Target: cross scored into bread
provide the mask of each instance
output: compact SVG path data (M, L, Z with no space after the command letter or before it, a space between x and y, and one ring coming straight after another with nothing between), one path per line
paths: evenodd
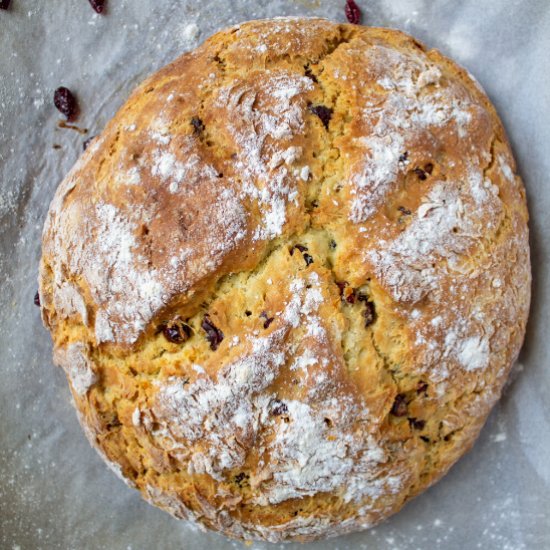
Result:
M502 125L484 93L469 74L439 53L398 31L337 24L318 19L277 19L247 23L222 31L149 78L136 90L58 188L45 224L39 284L43 319L53 336L55 361L67 372L79 417L89 439L114 469L149 501L174 514L241 539L308 540L369 528L441 477L472 444L499 394L522 343L529 305L530 271L525 194Z

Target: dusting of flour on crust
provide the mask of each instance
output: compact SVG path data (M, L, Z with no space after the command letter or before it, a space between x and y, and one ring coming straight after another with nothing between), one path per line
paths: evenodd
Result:
M94 371L86 346L80 342L75 342L63 348L56 348L54 354L54 361L65 370L73 388L79 396L84 396L92 385L97 381L97 377Z
M229 123L229 130L239 148L235 165L243 175L243 191L245 196L257 201L261 210L262 220L254 235L256 239L271 239L280 235L286 220L287 205L297 197L296 178L289 169L289 165L300 157L301 150L291 145L292 138L303 131L304 102L299 96L314 87L309 79L280 71L267 76L260 90L237 84L221 90L217 101L219 107L238 113L237 124ZM273 97L277 100L274 107L268 106Z
M355 197L351 206L350 220L356 223L367 221L378 210L398 181L397 175L406 165L403 156L409 144L419 133L428 131L431 127L454 126L459 137L464 136L472 116L468 109L473 109L473 105L453 94L454 90L437 86L442 76L440 70L422 57L412 57L383 46L376 46L369 49L368 55L369 63L380 71L379 84L386 92L365 97L362 114L365 124L372 129L368 136L358 139L356 144L365 150L365 160L361 168L354 167L354 174L351 179L352 187L351 192Z
M379 465L388 459L387 453L372 436L355 432L353 428L359 417L367 424L371 421L367 409L350 397L343 398L330 375L328 356L313 351L321 344L327 346L329 337L318 314L318 309L324 301L321 282L317 273L312 273L306 278L297 278L289 282L289 300L273 325L274 329L267 337L249 337L240 347L242 355L224 365L213 380L202 367L196 366L197 380L190 384L180 378L170 378L161 384L151 411L142 411L134 415L165 449L188 464L189 473L207 473L216 479L223 480L225 472L244 465L247 442L256 441L270 458L250 481L257 490L254 502L264 505L315 494L321 491L341 490L344 502L379 498L385 493L398 491L403 480L398 469L388 476L380 476ZM301 372L302 376L315 380L305 401L287 400L285 404L287 422L282 422L269 413L271 402L276 398L266 390L279 375L291 352L290 331L302 327L312 344L306 354L297 359L292 368ZM327 424L327 418L339 419L334 425ZM153 420L158 427L153 429Z

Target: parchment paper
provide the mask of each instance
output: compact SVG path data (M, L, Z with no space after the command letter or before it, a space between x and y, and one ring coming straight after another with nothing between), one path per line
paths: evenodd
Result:
M343 0L223 0L110 0L107 15L95 15L86 0L13 0L10 11L0 11L0 547L4 549L224 549L245 547L215 534L203 534L143 502L137 493L118 481L89 446L77 422L63 374L52 365L50 338L40 324L38 309L33 305L42 225L53 191L81 152L85 137L74 131L55 127L60 117L52 104L53 90L62 84L77 92L82 111L78 124L89 129L89 136L98 133L141 79L222 27L249 19L279 15L318 15L344 21ZM477 77L495 103L509 133L529 197L534 278L533 301L526 343L510 384L472 452L462 459L444 480L405 507L401 513L371 531L311 545L312 549L432 550L487 549L510 550L550 549L550 277L549 272L550 232L550 2L546 0L358 0L368 24L401 28L457 59ZM252 548L274 548L269 544L254 544Z

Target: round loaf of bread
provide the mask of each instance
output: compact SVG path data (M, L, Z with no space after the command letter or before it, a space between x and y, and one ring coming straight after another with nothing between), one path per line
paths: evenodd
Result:
M246 23L219 33L143 82L90 146L58 189L45 224L39 286L43 320L53 336L55 361L67 374L80 420L91 442L122 477L152 503L174 514L240 539L310 540L367 528L400 509L404 503L436 481L472 445L499 394L523 341L530 296L530 268L525 194L502 125L484 93L467 71L399 31L338 24L319 19L276 19Z

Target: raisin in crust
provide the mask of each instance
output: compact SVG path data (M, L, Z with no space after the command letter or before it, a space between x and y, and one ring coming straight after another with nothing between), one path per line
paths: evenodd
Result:
M250 22L219 33L145 81L90 146L57 190L45 224L39 282L42 315L54 341L55 361L66 371L82 425L92 443L121 476L151 502L175 515L241 539L311 540L370 527L400 509L404 503L436 481L472 445L498 396L522 344L530 299L530 268L525 194L502 125L484 93L467 71L399 31L337 24L318 19L279 19Z

